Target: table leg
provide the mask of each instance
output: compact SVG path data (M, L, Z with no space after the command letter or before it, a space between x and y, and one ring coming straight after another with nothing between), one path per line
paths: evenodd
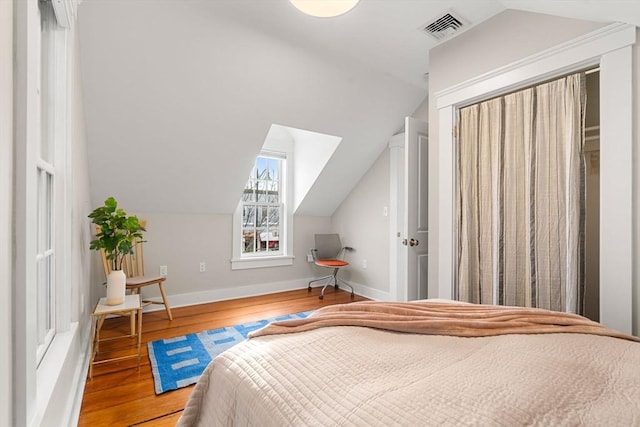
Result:
M137 341L138 363L138 372L140 368L141 350L142 326L142 317L143 313L142 306L137 310L138 323L137 328Z
M96 345L97 345L96 340L96 319L93 314L91 317L91 353L89 371L89 379L92 379L93 370L93 366L97 350Z
M106 318L106 315L98 315L97 325L96 328L95 332L96 352L100 351L99 350L99 341L100 343L99 334L101 329L103 325Z
M130 324L131 334L132 336L136 334L135 318L137 311L138 310L134 310L129 313L130 319Z

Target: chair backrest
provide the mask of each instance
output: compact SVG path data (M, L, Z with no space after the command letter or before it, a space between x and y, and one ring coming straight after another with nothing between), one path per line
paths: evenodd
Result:
M133 277L144 276L144 264L143 241L138 239L134 246L134 253L132 254L125 255L122 266L125 273L126 277ZM106 277L111 271L111 263L107 260L105 251L101 249L101 256L104 272ZM142 220L139 222L144 228L146 225L146 221Z
M316 259L331 259L338 258L341 253L343 248L338 234L315 234L315 253Z

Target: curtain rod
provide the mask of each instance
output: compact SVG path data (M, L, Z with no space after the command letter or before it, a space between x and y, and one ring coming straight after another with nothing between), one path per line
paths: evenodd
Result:
M600 67L598 67L588 70L586 70L585 73L587 75L595 72L599 72L600 71Z

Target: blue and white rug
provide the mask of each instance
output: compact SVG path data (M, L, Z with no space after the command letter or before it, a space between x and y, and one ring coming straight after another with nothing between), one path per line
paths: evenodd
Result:
M305 318L314 311L298 313L211 330L172 338L148 342L148 352L155 384L155 393L159 394L196 383L207 365L219 354L236 344L245 340L249 332L259 329L271 322L276 321L300 318Z

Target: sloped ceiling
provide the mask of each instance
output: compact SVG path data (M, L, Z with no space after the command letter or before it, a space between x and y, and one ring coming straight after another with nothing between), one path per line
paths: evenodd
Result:
M100 203L111 194L129 211L177 213L233 213L248 175L272 123L342 137L342 142L296 211L308 215L331 215L385 147L389 138L401 128L405 116L412 114L427 96L428 49L437 43L417 29L452 7L474 26L504 10L505 6L524 9L539 1L457 0L362 0L355 10L335 19L321 19L304 16L284 0L85 0L79 8L81 63L93 204ZM561 2L543 0L534 12L553 13L554 5ZM584 0L580 11L596 2ZM584 19L603 20L607 15L601 15Z

